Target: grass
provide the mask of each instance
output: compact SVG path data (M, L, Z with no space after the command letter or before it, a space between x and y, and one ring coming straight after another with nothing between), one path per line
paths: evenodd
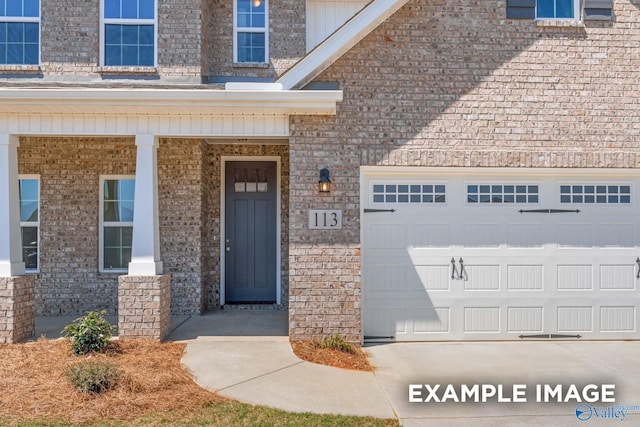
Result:
M129 421L97 419L78 423L52 419L23 421L17 424L3 423L0 419L0 425L5 426L19 425L21 427L84 427L94 426L99 427L174 426L179 427L208 426L251 427L255 426L294 427L300 426L311 427L345 427L349 426L358 427L393 427L400 426L396 420L385 420L368 417L360 417L333 415L322 415L306 413L293 413L262 406L255 406L241 403L236 401L229 400L225 402L212 403L187 411L152 413Z

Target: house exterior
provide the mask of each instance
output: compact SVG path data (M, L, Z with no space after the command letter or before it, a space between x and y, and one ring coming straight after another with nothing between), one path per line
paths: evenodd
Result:
M96 308L118 313L120 336L164 337L171 315L258 305L288 310L291 341L339 333L351 340L517 340L550 335L594 339L636 339L638 327L640 160L640 5L634 0L493 0L471 1L393 0L355 1L233 0L94 0L88 1L12 0L0 4L0 113L0 340L13 343L33 334L33 315L79 314Z

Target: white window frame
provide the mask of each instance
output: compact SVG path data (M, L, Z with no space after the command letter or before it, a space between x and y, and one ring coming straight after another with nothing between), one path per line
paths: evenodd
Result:
M0 63L0 66L6 66L11 65L16 66L39 66L41 63L42 39L42 27L41 23L42 7L42 0L40 0L38 6L39 6L38 13L38 17L28 17L0 16L0 23L38 23L38 60L37 64L26 64Z
M237 27L237 0L233 0L233 63L242 65L245 64L268 64L269 62L269 4L268 0L261 0L265 2L265 27ZM238 62L238 32L265 33L265 58L264 62Z
M38 184L38 192L37 196L38 200L38 221L20 221L21 253L24 247L22 240L22 227L37 227L37 268L35 269L26 268L26 272L33 273L39 273L40 269L40 217L41 213L40 209L41 203L41 184L39 175L24 174L20 174L18 177L19 181L26 180L36 180Z
M526 206L540 206L544 203L543 190L543 184L541 181L529 180L506 180L502 181L490 180L464 181L463 186L463 194L465 206L473 208L478 207L486 208L491 207ZM480 195L485 193L478 192L478 201L474 202L469 202L468 198L469 194L468 187L473 185L476 186L491 186L498 185L502 187L502 194L504 197L504 186L526 186L528 190L524 193L514 193L514 202L504 202L504 200L499 203L489 202L480 202ZM518 194L526 196L527 202L516 202ZM538 186L538 193L529 193L528 186ZM538 197L538 202L528 202L530 194ZM490 191L489 195L493 195L493 191Z
M100 65L103 67L147 67L149 66L137 65L105 65L105 53L106 49L105 42L105 28L107 24L124 25L154 25L154 55L153 68L157 67L158 49L158 0L154 0L154 19L135 19L105 18L105 9L104 0L100 0L100 29L99 33L100 51Z
M448 184L446 181L436 180L423 180L419 179L411 180L392 179L390 180L372 180L370 183L369 198L369 202L372 206L391 205L397 205L405 207L427 206L436 208L446 206L448 205L450 196L450 189ZM404 185L418 185L422 188L423 185L430 185L434 186L433 194L434 198L433 202L426 202L422 201L423 192L420 192L421 200L420 202L411 202L410 196L408 202L399 202L398 197L401 193L395 192L396 202L389 202L385 201L379 202L374 201L374 196L379 194L374 194L374 187L377 185L384 185L382 186L393 185L397 186ZM435 196L438 194L442 194L446 197L444 202L435 202ZM445 187L444 193L439 193L435 191L435 187L441 185ZM386 200L386 188L383 194ZM409 190L408 197L411 193Z
M124 273L128 272L128 267L123 269L104 269L104 228L109 226L116 227L133 227L133 221L120 221L116 222L110 221L104 221L104 182L107 180L135 180L135 175L100 175L99 180L99 261L99 273Z
M582 0L572 0L573 7L573 11L574 15L573 18L568 18L546 17L538 17L538 1L541 0L536 0L535 13L535 20L547 20L570 21L580 21L581 17L581 13L580 4ZM557 0L553 0L554 2L554 8Z
M603 180L598 181L590 180L583 181L573 180L557 181L556 188L557 193L556 202L561 206L569 206L610 209L613 208L634 208L637 206L635 192L635 183L631 181ZM622 203L619 201L616 203L610 203L608 200L609 197L608 188L606 193L600 193L600 195L605 195L607 199L606 203L599 203L573 202L573 192L569 193L561 193L561 186L607 186L617 186L619 188L623 186L630 186L630 194L620 193L614 194L619 197L623 195L627 195L631 198L629 203ZM564 194L570 196L572 200L569 202L561 202L561 198ZM584 196L590 194L584 192L578 195ZM593 193L596 197L599 193Z

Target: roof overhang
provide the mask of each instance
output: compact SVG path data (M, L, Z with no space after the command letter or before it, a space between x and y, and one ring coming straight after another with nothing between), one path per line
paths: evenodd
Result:
M0 89L0 114L96 114L119 115L223 115L227 116L320 115L334 115L336 111L336 103L342 101L342 91L300 91L274 90L221 90L199 89L123 89L101 88L37 88L17 87Z
M298 89L303 87L327 68L376 28L408 2L408 0L374 0L359 12L283 74L276 82L282 85L285 90Z

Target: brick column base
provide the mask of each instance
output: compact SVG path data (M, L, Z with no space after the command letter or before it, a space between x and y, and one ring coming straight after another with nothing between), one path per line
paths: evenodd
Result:
M120 338L147 338L161 340L169 333L170 317L170 304L171 300L170 293L170 275L159 275L155 276L120 276L118 287L118 334Z
M0 343L17 343L28 339L34 337L35 333L35 304L34 300L35 294L34 284L35 280L35 276L31 275L24 276L4 277L0 277Z

